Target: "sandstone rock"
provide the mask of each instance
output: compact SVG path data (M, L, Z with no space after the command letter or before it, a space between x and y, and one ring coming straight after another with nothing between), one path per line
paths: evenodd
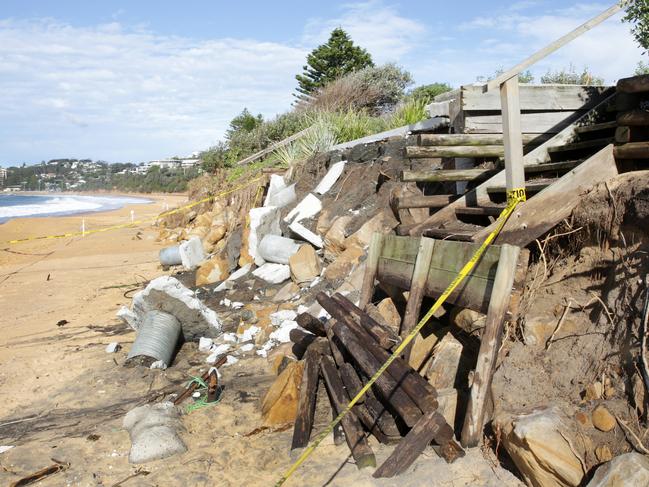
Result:
M437 391L438 410L445 419L447 423L453 427L454 426L458 400L458 390L451 388L445 388Z
M345 248L356 246L363 248L369 245L372 235L376 232L387 233L396 227L399 223L390 212L385 210L378 213L368 221L358 230L345 240Z
M240 254L238 262L239 266L243 268L243 267L254 264L254 259L248 251L249 247L250 228L247 224L243 229L241 239L242 240Z
M293 343L285 343L279 345L268 353L267 359L270 364L273 371L277 376L284 370L279 370L281 363L287 359L293 362L298 360L293 351Z
M376 307L383 319L383 323L394 330L398 335L400 329L401 321L401 317L394 303L391 298L385 298L379 302Z
M604 405L599 405L592 411L592 422L595 427L601 431L606 432L610 431L615 428L616 424L616 419L608 410Z
M517 467L522 477L529 486L536 487L576 487L581 484L584 474L581 458L577 457L574 448L573 435L557 408L545 408L528 413L523 413L511 415L503 412L498 413L494 419L495 427L500 429L502 443Z
M598 381L596 381L586 386L584 395L584 399L587 401L597 400L602 398L604 390L602 383Z
M470 334L484 327L485 325L486 315L480 313L466 308L455 307L450 311L449 322Z
M591 419L589 414L580 411L575 414L575 419L579 425L580 425L585 428L588 428L593 426Z
M197 287L215 283L224 280L228 278L228 264L226 260L219 256L214 256L198 268L196 272L196 285Z
M292 281L290 281L284 286L272 297L272 301L277 303L282 302L289 301L298 294L300 290L299 286Z
M324 277L329 280L332 281L346 277L351 272L353 267L359 263L360 259L364 254L363 248L357 245L350 245L340 254L336 260L327 267L324 273Z
M308 244L301 245L298 251L290 257L289 262L291 277L294 282L298 284L311 281L320 275L321 271L321 266L319 258L312 246Z
M425 375L431 385L438 389L453 388L458 380L458 375L460 368L463 345L448 332L435 346L433 350L433 357L427 370Z
M249 225L249 232L247 240L248 245L247 248L248 253L254 260L255 264L259 266L263 265L265 261L258 251L258 247L264 236L270 234L277 235L281 235L281 231L279 223L280 213L279 208L273 207L261 208L254 208L250 210L249 215L250 224Z
M303 362L295 362L288 365L277 378L264 397L262 403L262 414L263 424L267 426L275 426L293 422L296 416L299 394L299 388L302 380L303 366Z
M595 455L597 459L600 463L602 463L610 461L613 457L612 453L607 445L599 445L595 450Z
M531 317L527 317L523 329L523 337L525 344L533 346L544 346L555 330L559 319L553 316L535 316ZM555 338L578 332L578 327L575 321L570 319L564 319L560 330Z
M595 473L592 479L587 485L587 487L608 487L645 486L649 485L649 458L638 453L633 452L621 455L615 458L611 461L599 467Z
M441 328L438 322L434 321L425 326L415 338L412 345L409 360L409 364L422 375L426 375L431 365L433 358L433 352L440 339L449 334L450 327Z
M205 239L208 243L213 245L220 241L225 235L227 231L227 227L224 225L217 226L212 226L208 233L205 237Z
M324 242L325 258L328 260L333 260L345 250L345 240L347 236L347 228L352 220L352 216L341 216L334 220L324 237Z
M316 228L315 230L317 234L321 235L325 235L329 229L332 223L338 216L332 214L330 210L325 208L321 212L316 224Z

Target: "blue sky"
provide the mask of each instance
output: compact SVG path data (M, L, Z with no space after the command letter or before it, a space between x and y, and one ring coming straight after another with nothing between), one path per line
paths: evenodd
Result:
M417 85L441 80L457 86L510 66L608 7L610 3L530 0L517 2L483 1L444 2L371 0L363 2L244 1L88 1L2 0L0 10L0 166L65 157L72 157L137 162L166 156L183 155L209 147L221 139L230 119L246 107L269 118L290 108L295 74L300 71L307 53L326 39L331 29L342 25L356 42L369 50L377 63L396 62L412 72ZM586 66L610 83L630 74L642 56L629 33L629 27L616 16L536 65L533 71L537 76L573 63L578 71Z

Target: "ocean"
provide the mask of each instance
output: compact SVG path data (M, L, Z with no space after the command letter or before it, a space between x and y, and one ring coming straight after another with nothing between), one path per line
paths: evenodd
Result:
M91 196L69 195L58 193L51 195L0 194L0 224L14 218L73 215L80 213L104 211L117 209L127 204L138 204L151 203L149 199L123 196Z

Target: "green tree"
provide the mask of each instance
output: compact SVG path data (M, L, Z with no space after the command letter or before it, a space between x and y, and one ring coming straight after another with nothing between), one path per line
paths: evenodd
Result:
M242 112L231 120L227 131L226 132L226 138L229 140L233 138L236 133L243 132L250 132L263 123L263 118L261 114L255 116L250 113L247 108L244 108Z
M649 64L643 62L643 61L639 61L637 65L634 74L637 75L642 75L649 74Z
M336 28L331 33L327 42L314 49L307 57L307 63L303 68L303 73L295 76L298 82L297 97L301 99L307 98L318 89L340 77L348 73L370 66L374 65L370 54L364 49L355 45L347 33L341 28Z
M436 96L441 94L452 90L452 87L447 83L431 83L433 84L422 85L417 87L410 91L409 98L416 100L423 100L425 104L431 102Z
M632 24L631 31L637 42L644 50L645 52L649 51L649 0L626 0L626 14L622 21Z

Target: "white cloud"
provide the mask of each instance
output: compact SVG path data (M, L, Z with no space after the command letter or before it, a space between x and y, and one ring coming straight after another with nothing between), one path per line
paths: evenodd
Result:
M85 156L117 160L138 160L190 152L213 144L225 130L230 119L245 106L269 116L286 109L292 101L291 94L295 85L293 76L302 64L306 50L277 43L240 39L224 39L199 41L178 37L159 36L147 31L128 29L117 23L81 28L46 19L32 21L0 20L0 139L0 161L12 164L19 153L26 160L63 156Z
M325 42L332 30L337 27L341 27L347 31L355 43L368 50L378 63L398 61L405 55L410 53L418 47L427 30L424 24L418 21L399 14L394 7L386 5L380 0L370 0L366 2L347 4L339 17L332 19L312 19L306 24L303 41L307 45L315 45Z

